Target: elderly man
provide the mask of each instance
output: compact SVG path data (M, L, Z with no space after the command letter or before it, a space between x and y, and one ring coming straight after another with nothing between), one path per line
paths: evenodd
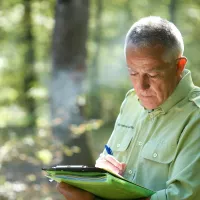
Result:
M159 17L147 17L140 20L133 25L127 34L125 42L125 55L130 78L134 88L128 92L122 105L112 134L108 142L113 152L113 156L109 155L104 151L96 162L96 167L105 168L123 176L130 181L156 191L154 195L145 199L158 200L198 200L200 197L200 175L199 171L200 167L200 88L195 86L192 81L190 71L185 69L187 59L183 56L184 46L181 34L174 24ZM92 200L96 198L91 194L63 183L58 185L58 190L64 195L67 200Z

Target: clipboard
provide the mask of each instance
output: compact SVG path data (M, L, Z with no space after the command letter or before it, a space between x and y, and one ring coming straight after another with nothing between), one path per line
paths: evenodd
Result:
M43 171L56 171L71 172L106 172L106 170L99 168L97 168L92 166L92 167L84 165L56 165L58 166L54 166L49 168L42 168Z
M79 166L69 165L59 165L54 167L48 168L43 168L44 171L46 171L46 177L57 182L64 182L68 184L87 191L101 198L113 200L131 200L135 199L148 197L154 194L155 192L144 187L131 182L125 179L119 175L119 176L100 168L84 166L84 165Z

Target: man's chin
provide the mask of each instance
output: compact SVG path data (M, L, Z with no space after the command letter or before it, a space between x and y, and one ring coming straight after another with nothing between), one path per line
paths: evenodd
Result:
M151 95L147 96L139 95L139 99L143 107L149 110L156 109L158 106L159 108L160 103L158 99L156 98L157 97L152 95L150 96Z
M149 109L147 110L152 110L157 108L159 105L154 102L150 103L149 103L142 101L141 102L144 108Z

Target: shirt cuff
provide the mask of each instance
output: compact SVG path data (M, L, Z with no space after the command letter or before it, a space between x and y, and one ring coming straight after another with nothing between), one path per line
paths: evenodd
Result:
M150 200L167 200L166 191L167 190L159 190L161 191L157 191L154 195L151 196Z

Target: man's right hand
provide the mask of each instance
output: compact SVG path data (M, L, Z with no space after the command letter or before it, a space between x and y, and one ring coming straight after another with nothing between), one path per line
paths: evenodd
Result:
M104 156L100 156L96 161L95 167L101 168L111 172L118 175L123 175L124 170L125 172L126 164L124 163L122 163L117 160L112 156L111 155L108 155Z

